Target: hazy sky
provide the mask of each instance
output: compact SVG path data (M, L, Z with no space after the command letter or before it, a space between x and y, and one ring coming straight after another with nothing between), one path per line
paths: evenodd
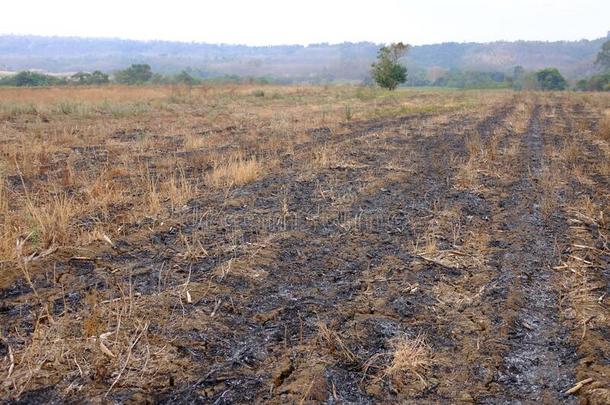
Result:
M284 1L278 0L233 0L211 1L183 0L162 1L124 0L3 0L0 6L0 34L24 34L178 40L217 43L237 43L254 45L357 41L389 42L401 40L413 44L433 43L447 41L487 41L525 39L532 40L560 40L591 39L605 36L610 29L610 0L425 0L417 1L399 0L347 1L317 0Z

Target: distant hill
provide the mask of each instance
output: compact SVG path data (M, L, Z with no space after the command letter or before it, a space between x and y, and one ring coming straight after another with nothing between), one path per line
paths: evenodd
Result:
M207 78L229 75L250 76L269 76L288 81L361 81L366 77L380 45L368 42L353 43L254 47L238 45L221 45L164 41L145 41L92 38L23 36L0 35L0 71L39 70L54 73L100 70L111 72L134 63L149 63L155 71L163 73L174 73L185 69L197 76ZM595 72L593 64L596 55L606 38L591 40L546 42L530 41L479 43L446 43L413 47L406 59L409 68L429 71L453 69L510 72L516 64L530 70L551 66L557 67L569 79L577 79Z

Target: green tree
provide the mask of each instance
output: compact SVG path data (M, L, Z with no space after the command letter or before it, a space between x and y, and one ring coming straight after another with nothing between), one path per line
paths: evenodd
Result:
M96 71L92 72L90 78L91 84L100 85L109 83L109 75L98 70L94 70Z
M0 85L23 87L52 86L66 84L65 79L36 72L27 71L23 71L13 75L0 79Z
M400 83L404 83L407 78L407 69L399 63L399 59L407 53L409 46L400 42L398 43L394 43L389 46L385 46L378 50L377 62L372 65L371 75L377 84L382 87L393 91Z
M587 91L610 91L610 71L597 75L591 76L590 78L579 80L576 85L576 90Z
M610 40L608 40L602 45L602 49L600 51L597 56L597 58L595 63L603 69L606 70L610 70Z
M183 84L188 86L192 86L196 83L196 79L193 77L187 72L183 70L183 71L175 76L174 81L175 83L179 84Z
M149 81L153 84L158 85L165 85L171 82L169 77L159 73L154 73Z
M69 78L77 84L83 84L81 85L88 84L90 74L85 72L78 72L74 74Z
M150 65L146 64L132 64L129 68L116 72L115 76L115 80L119 83L132 85L137 84L142 84L148 82L152 78L153 74Z
M536 77L538 84L542 90L565 90L567 87L567 83L564 78L556 68L547 68L536 72Z
M513 89L518 90L523 90L524 86L524 80L526 76L526 74L525 70L522 66L518 65L513 68L512 85Z
M108 75L98 70L91 73L83 72L79 72L71 76L71 80L77 84L82 85L99 85L108 83L109 81Z

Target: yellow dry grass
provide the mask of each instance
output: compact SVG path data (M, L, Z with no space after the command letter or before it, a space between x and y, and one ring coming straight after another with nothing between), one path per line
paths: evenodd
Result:
M414 338L402 337L397 337L391 341L393 351L391 360L389 364L384 370L384 375L388 377L399 387L410 381L413 378L418 378L424 386L427 384L423 375L427 366L431 365L431 351L429 347L425 342L424 337L420 335Z
M1 224L5 221L4 220L8 214L8 197L6 188L5 184L5 180L3 175L0 171L0 218L2 218L2 220L0 220L0 224Z
M193 150L200 149L208 145L209 141L205 138L200 135L194 134L189 134L185 136L184 146L186 150Z
M37 243L41 243L44 248L54 244L63 244L67 242L70 232L70 220L76 213L76 208L72 199L65 194L60 194L53 196L43 204L36 204L31 201L27 201L27 209L31 218L30 233L29 240Z
M171 209L174 210L181 208L188 200L194 196L195 188L191 183L186 174L185 170L181 167L176 171L178 172L171 175L165 185L165 192L167 195L171 204Z
M604 114L599 126L599 134L601 138L608 142L610 142L610 109L607 109Z
M245 157L241 152L219 163L207 177L207 181L214 186L238 186L253 182L256 179L263 174L263 165L255 156Z

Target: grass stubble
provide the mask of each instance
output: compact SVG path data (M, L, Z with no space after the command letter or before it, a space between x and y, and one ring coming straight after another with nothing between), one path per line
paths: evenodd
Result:
M214 274L214 283L192 282L189 264L209 255L213 247L201 244L207 235L180 235L179 265L157 268L158 278L155 294L135 293L130 269L108 268L102 279L106 289L82 291L84 304L72 309L66 291L83 280L71 273L55 274L54 260L57 256L79 263L95 263L93 257L103 251L116 252L118 239L140 240L181 221L191 202L220 195L228 202L233 192L286 169L282 162L296 160L301 182L332 170L360 170L343 146L316 139L314 128L330 134L330 141L350 131L349 125L408 114L432 115L420 133L433 137L437 127L452 124L445 113L464 112L482 118L490 111L482 107L490 98L505 99L502 93L466 92L402 91L391 94L364 87L295 87L242 85L238 86L200 86L188 91L166 87L128 87L40 89L1 89L0 116L0 287L10 289L25 281L30 308L23 316L31 331L12 330L21 340L2 338L6 353L2 364L6 372L1 384L3 398L17 398L29 390L53 384L66 396L86 390L91 396L103 398L123 388L145 385L152 391L164 389L178 381L195 381L195 370L171 339L178 331L205 329L221 319L224 304L219 297L212 300L210 311L194 308L192 303L211 299L210 291L223 292L225 277L250 266L230 258ZM432 366L447 358L447 353L436 353L423 334L398 336L386 341L386 350L362 358L344 336L327 324L319 321L314 347L322 350L309 360L314 366L285 391L295 390L301 402L320 396L321 364L345 363L357 366L373 385L390 385L393 392L423 391L432 384L427 375ZM595 256L607 251L607 194L592 199L571 201L571 234L577 247L564 261L567 317L581 329L580 349L586 354L601 349L600 329L609 321L604 311L608 298L599 295ZM455 188L484 194L484 176L510 177L507 169L518 154L518 135L527 129L528 103L518 101L498 133L482 134L472 127L464 135L465 154L446 156L456 168ZM485 261L489 236L481 230L469 228L450 207L432 206L432 219L409 251L425 262L439 265L476 267ZM537 179L542 189L541 210L548 216L564 208L557 198L571 177L587 180L595 186L594 174L608 175L609 110L604 111L596 131L584 134L606 154L605 163L597 161L585 167L579 156L584 152L575 137L556 152L556 160ZM431 292L438 296L438 308L450 316L456 307L467 308L478 302L483 290L468 294L454 285L440 284ZM601 364L592 383L582 388L594 398L605 398ZM387 169L406 177L411 169L404 161L388 162ZM253 259L263 247L229 245L231 250L254 249ZM583 380L591 375L584 368L577 373ZM292 359L282 372L295 369ZM320 188L322 199L333 192ZM300 349L311 350L306 341L299 344ZM407 294L414 294L418 286L410 285ZM465 351L480 343L467 343ZM281 209L289 214L286 202Z

